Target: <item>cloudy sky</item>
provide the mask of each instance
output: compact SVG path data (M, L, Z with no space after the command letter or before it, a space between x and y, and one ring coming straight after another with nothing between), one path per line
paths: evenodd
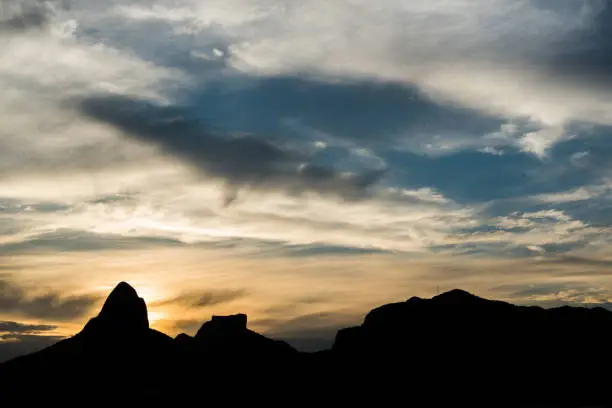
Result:
M354 324L373 306L458 287L489 297L527 304L605 304L612 299L612 164L612 6L605 0L159 0L0 0L0 359L53 342L76 331L96 312L108 291L120 280L131 282L148 303L152 325L171 334L194 331L213 314L246 312L252 329L308 349L326 346L338 327Z

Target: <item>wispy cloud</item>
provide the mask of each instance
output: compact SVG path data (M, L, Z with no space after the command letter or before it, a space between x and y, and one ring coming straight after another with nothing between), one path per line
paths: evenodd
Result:
M6 332L14 334L16 333L29 334L37 333L47 331L51 331L57 329L57 326L51 325L44 325L26 324L10 321L0 321L0 332Z
M415 85L437 100L459 104L490 113L519 118L526 118L541 126L541 130L527 134L521 139L525 150L541 155L562 137L562 126L573 120L610 124L610 95L605 89L586 85L593 81L606 82L604 58L598 61L598 76L584 75L580 69L566 68L580 66L580 61L587 60L599 50L606 50L609 46L605 37L592 34L591 29L604 30L608 11L604 2L515 2L504 0L470 3L449 1L433 5L423 1L411 2L410 7L394 0L390 0L375 9L366 1L327 3L316 1L298 5L283 1L258 2L255 6L236 0L233 9L215 1L204 5L191 1L167 3L159 2L152 6L124 6L117 10L128 19L165 21L179 32L188 23L194 32L206 36L211 34L211 22L222 23L227 37L219 40L231 42L228 60L231 66L241 71L259 75L310 74L329 80L342 80L358 78L398 82ZM591 40L591 49L583 50L580 40ZM359 30L353 30L355 21L359 21Z
M219 304L231 302L235 300L243 298L248 295L248 291L244 289L230 289L226 290L217 289L205 291L182 294L176 297L159 301L152 304L153 307L162 307L168 305L180 305L189 308L201 308L219 305Z
M6 279L0 281L0 313L5 314L11 314L40 319L46 319L58 321L74 319L82 316L90 311L91 307L99 301L99 297L90 295L69 295L41 289L24 288Z

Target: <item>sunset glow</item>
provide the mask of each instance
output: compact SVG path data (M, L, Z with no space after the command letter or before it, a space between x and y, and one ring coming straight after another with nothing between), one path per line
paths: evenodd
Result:
M612 54L611 8L606 1L534 0L307 0L150 0L0 1L0 315L0 320L18 328L0 333L0 353L4 339L37 343L77 333L100 309L109 291L120 281L129 282L147 303L151 326L171 334L194 333L213 314L247 313L250 327L274 337L311 342L313 348L329 347L338 328L359 323L372 307L417 296L432 296L444 289L461 288L480 296L542 306L567 304L609 307L612 300L612 59L600 57Z

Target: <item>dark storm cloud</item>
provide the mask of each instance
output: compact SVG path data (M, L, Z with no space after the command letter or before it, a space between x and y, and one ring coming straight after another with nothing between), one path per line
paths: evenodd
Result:
M151 237L132 237L115 234L99 234L86 231L67 229L61 229L54 231L37 235L23 241L0 244L0 254L11 255L45 251L54 252L72 252L135 249L143 249L161 246L179 246L184 244L180 241L169 238Z
M80 295L76 296L68 295L54 291L50 291L36 290L36 288L28 289L24 288L5 279L0 281L0 313L13 314L29 317L42 319L61 320L68 320L83 316L99 301L99 297L90 295Z
M185 293L176 297L154 303L150 306L163 306L171 304L179 304L193 308L200 308L212 306L230 302L248 296L248 292L244 289L221 289L219 290L213 290L198 292Z
M48 325L39 325L25 324L12 321L0 321L0 332L7 332L13 334L19 333L24 334L28 334L35 333L43 331L50 331L55 330L58 326Z
M99 96L80 101L79 108L85 114L97 120L115 126L128 136L158 146L164 153L182 160L204 174L224 181L229 188L228 203L234 200L236 189L243 187L273 188L281 189L297 194L308 191L337 195L346 198L361 198L367 195L367 190L383 176L384 170L368 170L358 174L347 174L333 167L312 162L309 153L299 151L280 141L269 138L238 135L223 135L209 129L199 120L189 117L189 111L180 107L164 106L120 96Z

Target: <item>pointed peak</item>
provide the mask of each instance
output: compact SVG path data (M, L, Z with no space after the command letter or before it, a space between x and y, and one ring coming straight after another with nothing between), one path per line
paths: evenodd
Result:
M127 329L140 329L149 327L148 316L146 305L143 299L139 297L136 291L132 286L125 282L120 282L111 292L105 302L99 315L100 318L116 326L120 326Z
M124 281L123 281L118 284L115 287L111 292L108 298L120 296L124 297L129 296L138 297L138 295L135 289L128 283Z

